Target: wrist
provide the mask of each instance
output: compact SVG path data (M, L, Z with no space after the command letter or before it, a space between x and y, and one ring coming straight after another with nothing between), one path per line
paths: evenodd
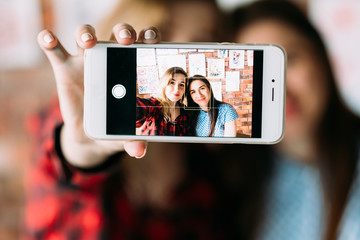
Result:
M122 150L121 146L116 148L109 148L104 144L98 141L95 141L89 138L88 139L84 133L82 136L76 134L73 130L69 128L64 124L59 130L59 140L60 148L63 154L65 160L72 165L76 167L85 168L91 168L100 165L106 161L109 157Z

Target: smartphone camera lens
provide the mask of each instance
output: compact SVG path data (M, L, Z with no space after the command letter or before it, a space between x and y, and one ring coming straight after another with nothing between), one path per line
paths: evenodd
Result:
M272 79L273 84L275 81L275 79Z

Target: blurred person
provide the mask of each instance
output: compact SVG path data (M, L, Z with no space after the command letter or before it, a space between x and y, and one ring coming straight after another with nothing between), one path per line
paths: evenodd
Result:
M287 66L286 127L284 140L275 146L271 155L267 156L268 152L263 156L263 161L274 161L272 173L267 190L263 221L259 231L258 239L280 240L284 239L360 239L359 223L360 219L360 206L358 202L360 195L359 136L360 121L348 108L340 97L336 84L330 62L323 42L319 34L302 11L289 1L269 0L246 5L236 10L232 15L233 30L228 33L233 35L233 41L241 43L274 43L283 46L287 52L288 59Z
M225 179L219 171L225 162L212 158L212 150L201 144L177 144L155 143L149 144L139 141L98 141L90 139L85 135L82 124L83 120L83 58L84 50L92 47L98 42L94 28L86 24L76 31L76 40L79 47L77 56L70 56L62 46L55 34L48 30L39 33L38 40L53 68L56 81L59 103L55 102L50 108L48 112L41 115L38 123L41 143L38 147L39 153L33 168L29 169L25 184L27 200L25 210L25 223L24 236L28 239L217 239L241 238L250 240L253 233L253 222L257 222L257 206L251 197L261 193L262 181L256 181L250 189L244 180L233 190L225 183L233 179ZM194 6L192 1L167 1L174 4L170 9L184 14L170 14L171 18L163 22L162 34L165 40L190 41L209 41L220 40L221 36L215 34L217 24L223 19L215 19L216 23L208 29L199 26L210 23L204 19L218 16L210 12L201 18L195 13L204 11L191 7L192 15L198 21L191 21L191 29L196 29L195 35L185 27L176 26L190 20L184 17L186 12L181 10L185 3ZM137 33L134 28L127 24L116 24L109 39L127 45L135 42ZM158 43L161 34L157 28L149 27L139 31L137 41L147 43ZM245 179L255 162L243 160L248 166L243 173L235 172ZM136 8L130 11L132 17L138 19L147 13L139 13ZM208 0L199 4L209 3L210 9L217 11L213 1ZM258 171L260 180L265 173ZM255 206L249 208L249 201ZM131 157L143 158L138 160Z
M137 135L154 135L177 136L189 136L193 135L192 125L188 124L189 119L183 107L183 101L185 90L185 86L187 77L187 73L181 67L172 67L167 69L160 80L157 92L152 98L141 98L137 97L136 119Z
M204 76L198 75L188 78L185 94L188 111L192 112L193 124L190 124L196 126L196 136L236 137L237 132L235 120L239 117L234 108L229 104L216 100L209 81Z
M195 42L218 41L224 41L224 27L223 14L219 9L216 0L130 0L122 0L114 7L114 11L103 23L99 31L99 39L107 39L109 33L114 25L120 22L126 22L132 25L137 32L141 31L145 24L158 27L161 31L163 41L184 42Z

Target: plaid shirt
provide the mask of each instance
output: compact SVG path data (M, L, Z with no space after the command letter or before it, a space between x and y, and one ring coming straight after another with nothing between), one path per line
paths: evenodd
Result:
M174 122L170 122L165 121L161 109L162 108L159 101L155 98L137 98L136 125L137 128L141 128L141 135L154 135L177 136L187 136L194 135L194 129L189 122L188 117L185 113L184 107L180 107L180 115L176 118Z
M121 153L109 158L104 164L93 169L80 169L72 166L66 162L60 148L59 141L59 134L62 121L58 105L56 101L49 112L28 118L27 123L28 128L33 134L38 145L39 154L34 165L27 170L25 181L26 203L25 207L23 239L30 240L39 239L54 240L133 239L147 239L151 240L174 239L230 239L226 235L231 234L226 223L218 215L227 204L221 204L219 197L224 194L216 194L216 185L212 184L213 178L209 178L209 158L203 159L204 163L201 168L197 168L200 173L190 174L172 197L172 210L159 210L147 207L139 209L132 205L124 189L120 165ZM198 155L195 159L189 159L188 162L200 161Z

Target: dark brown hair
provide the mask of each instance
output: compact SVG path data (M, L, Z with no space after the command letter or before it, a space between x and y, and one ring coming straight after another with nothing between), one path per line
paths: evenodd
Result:
M320 158L318 164L322 177L326 202L325 206L330 206L326 210L329 217L328 224L325 234L325 239L335 239L337 236L337 231L339 224L346 202L350 187L354 177L354 171L357 161L358 156L359 122L359 118L352 113L343 102L338 91L328 55L324 44L319 34L310 22L302 10L289 1L281 0L262 0L238 9L231 15L232 30L233 38L241 29L254 22L272 19L287 23L307 38L314 48L321 64L327 74L329 99L325 112L318 127L316 135L316 141L320 154Z
M201 75L195 75L187 79L186 87L184 96L185 96L187 104L187 108L192 109L197 109L201 110L199 105L194 102L191 96L190 91L190 86L193 81L199 80L203 82L209 90L210 94L210 99L208 103L209 111L208 111L210 122L210 131L208 136L213 136L215 129L216 122L218 117L219 107L221 103L221 102L215 99L214 94L212 90L210 82L203 76ZM196 111L192 110L192 124L196 125L198 118L198 116L200 112L195 110Z

